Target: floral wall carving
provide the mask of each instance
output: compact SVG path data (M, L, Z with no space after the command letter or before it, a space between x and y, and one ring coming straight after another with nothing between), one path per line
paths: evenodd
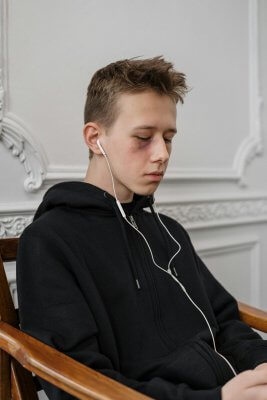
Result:
M267 221L267 195L266 197L253 199L239 199L208 201L199 201L167 204L159 203L157 208L159 212L167 215L175 219L189 229L211 227L225 225L234 225L257 222ZM17 216L14 212L9 216L7 210L4 215L0 215L0 237L7 237L20 236L26 226L32 222L34 211L33 209L30 216L28 211L26 216L21 213Z

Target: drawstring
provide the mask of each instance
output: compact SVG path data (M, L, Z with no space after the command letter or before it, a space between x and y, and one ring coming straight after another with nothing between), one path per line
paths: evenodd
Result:
M126 244L127 252L128 257L132 274L136 285L138 290L142 289L141 288L140 281L137 270L134 263L133 262L133 258L131 250L129 245L127 236L125 230L125 226L120 213L116 204L114 204L112 205L114 209L118 219L121 227L124 240Z

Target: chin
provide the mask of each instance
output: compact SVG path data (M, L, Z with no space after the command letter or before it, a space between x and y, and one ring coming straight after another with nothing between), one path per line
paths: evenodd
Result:
M139 195L145 196L147 195L151 195L156 191L158 186L154 187L140 188L139 188L135 190L134 189L134 193L135 193Z

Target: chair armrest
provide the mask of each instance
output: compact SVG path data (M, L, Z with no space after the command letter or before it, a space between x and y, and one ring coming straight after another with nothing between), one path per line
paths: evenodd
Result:
M250 326L260 331L267 333L267 312L241 302L238 302L238 306L241 320L248 324Z
M0 348L11 355L14 358L25 368L67 392L75 396L79 399L86 400L145 400L152 399L108 377L76 361L62 353L13 327L5 322L0 321Z

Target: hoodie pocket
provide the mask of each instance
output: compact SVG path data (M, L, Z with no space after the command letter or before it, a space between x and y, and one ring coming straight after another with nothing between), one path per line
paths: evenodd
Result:
M204 341L200 340L196 340L193 344L195 348L202 356L210 366L213 370L218 382L218 384L222 385L228 381L229 379L233 378L233 374L229 366L223 358L217 353L216 353L214 349Z
M140 362L142 373L142 378L146 380L156 376L160 377L175 384L184 383L197 390L205 389L209 389L219 386L223 380L224 382L220 369L212 355L213 349L207 344L198 339L194 340L191 340L176 348L176 350L163 357Z

